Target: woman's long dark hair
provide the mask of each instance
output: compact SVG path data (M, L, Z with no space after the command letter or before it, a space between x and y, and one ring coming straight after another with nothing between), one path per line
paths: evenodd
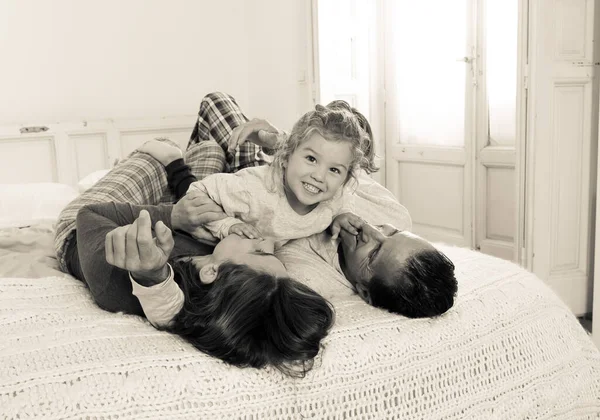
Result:
M183 291L185 298L184 306L167 330L183 337L201 351L236 366L261 368L270 364L291 376L302 376L312 368L314 358L319 352L321 340L326 336L334 320L334 312L329 302L310 288L290 278L283 278L257 271L245 265L226 263L220 265L216 280L210 284L200 283L198 271L191 262L182 261L174 264L175 277Z

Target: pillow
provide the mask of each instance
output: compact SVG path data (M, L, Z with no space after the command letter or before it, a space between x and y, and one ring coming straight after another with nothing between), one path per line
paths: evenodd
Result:
M103 177L111 170L105 169L103 170L99 170L91 173L79 181L78 186L79 192L81 193L87 190L97 182Z
M48 221L56 221L62 209L78 195L77 189L69 185L58 183L29 183L27 184L0 184L0 228L29 226Z

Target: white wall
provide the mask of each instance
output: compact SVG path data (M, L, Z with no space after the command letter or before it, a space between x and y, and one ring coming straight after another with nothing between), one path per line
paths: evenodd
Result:
M296 120L313 106L310 80L312 76L312 49L310 32L311 2L304 0L253 0L248 3L248 27L250 36L248 40L249 71L248 75L250 107L257 116L264 116L280 127L290 129Z
M310 15L304 1L244 0L56 0L0 0L0 125L33 124L112 118L158 117L196 114L200 98L209 91L220 90L231 93L247 111L248 116L264 116L283 128L289 128L299 113L310 107L308 84L298 84L298 75L308 67L306 29Z

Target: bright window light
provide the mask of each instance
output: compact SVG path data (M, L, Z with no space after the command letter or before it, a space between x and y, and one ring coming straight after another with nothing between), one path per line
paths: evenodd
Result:
M386 59L392 60L396 87L394 94L397 112L396 118L400 135L399 142L409 144L459 146L464 146L465 128L465 88L470 65L460 60L470 55L467 49L467 12L468 0L443 0L427 1L400 0L390 2L393 27L386 31L393 36L393 47Z
M487 92L489 111L489 145L514 145L516 133L517 57L518 13L518 0L486 0L486 42Z

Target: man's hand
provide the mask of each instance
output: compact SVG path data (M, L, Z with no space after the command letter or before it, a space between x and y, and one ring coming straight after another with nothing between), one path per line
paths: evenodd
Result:
M259 146L273 149L277 148L278 140L284 133L280 131L268 121L263 119L253 119L245 123L236 127L232 132L229 142L228 148L229 152L233 152L237 147L243 145L247 140Z
M357 235L359 229L364 225L365 221L355 214L350 212L346 212L336 216L331 225L332 240L338 239L337 238L341 229L343 229L353 235Z
M260 232L253 226L249 224L241 222L243 223L237 223L233 225L229 228L229 235L234 234L251 239L257 239L261 238Z
M132 276L137 279L146 280L153 284L160 283L168 277L168 268L166 264L174 246L173 234L162 221L157 222L155 226L156 238L152 236L150 215L146 210L142 210L139 216L132 224L116 228L106 235L105 243L106 259L109 264L131 272Z
M171 217L171 223L174 229L181 230L198 236L199 228L208 235L206 238L201 237L201 239L206 239L214 241L215 239L211 234L202 227L205 223L223 219L227 217L222 208L217 204L205 193L199 190L191 190L173 206Z

